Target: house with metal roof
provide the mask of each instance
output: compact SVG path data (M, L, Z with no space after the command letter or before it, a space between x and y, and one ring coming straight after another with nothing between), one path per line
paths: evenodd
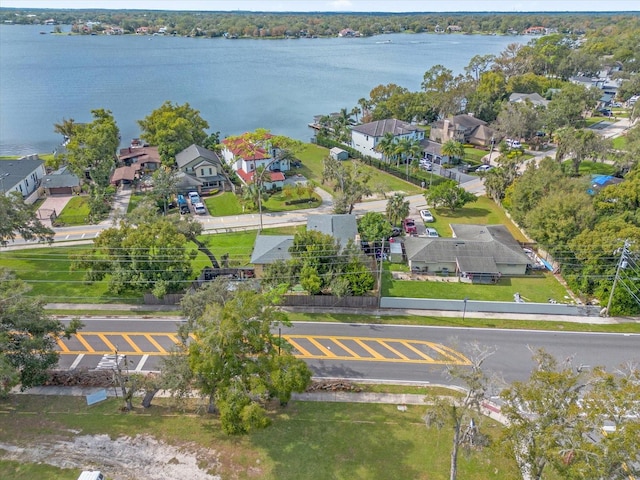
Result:
M454 238L432 237L407 237L404 242L406 256L412 272L435 274L442 273L455 275L474 283L488 283L497 281L502 275L524 275L531 261L522 248L504 225L473 225L451 224Z
M5 196L14 191L19 192L23 197L27 197L39 187L41 180L46 174L44 161L36 155L31 155L15 160L7 160L0 162L0 190Z
M425 137L423 130L409 123L396 119L386 119L352 127L351 134L351 147L363 154L378 159L383 159L383 154L377 149L378 145L387 133L391 133L396 141L404 138L422 141Z

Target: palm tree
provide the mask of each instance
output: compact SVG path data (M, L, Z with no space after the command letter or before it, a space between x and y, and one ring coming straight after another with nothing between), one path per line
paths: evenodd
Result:
M351 111L351 115L354 116L355 116L355 122L358 123L358 115L363 112L361 110L358 106L354 106L352 110Z
M369 114L370 102L365 98L360 98L357 103L360 107L363 118L367 116Z
M375 148L378 152L382 153L384 159L388 164L395 153L396 145L396 139L391 132L386 132L383 137L378 143Z
M407 217L409 213L410 208L410 204L408 200L405 200L405 195L399 193L395 193L387 202L386 211L387 218L391 224L395 226L399 226L403 219Z
M447 140L442 146L441 153L447 156L454 161L451 163L457 163L456 160L463 158L465 153L463 144L457 141L453 140Z

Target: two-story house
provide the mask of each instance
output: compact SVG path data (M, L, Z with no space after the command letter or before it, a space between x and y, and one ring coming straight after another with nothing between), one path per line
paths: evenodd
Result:
M354 126L351 132L351 147L363 154L378 159L383 159L383 154L377 149L378 145L387 133L391 133L397 141L404 138L421 141L425 138L423 130L409 123L396 119L387 119Z
M489 146L495 133L490 127L488 127L486 122L468 114L461 114L445 119L436 121L431 124L431 129L429 139L435 142L442 143L452 140L464 143L480 146Z
M283 172L290 171L290 162L288 158L280 156L281 152L278 148L272 146L255 144L246 140L241 137L232 137L222 141L223 148L222 153L225 162L230 165L244 184L248 185L255 181L255 174L261 167L265 169L260 180L265 189L269 190L282 188L284 184L285 176Z
M183 150L176 155L176 163L179 171L178 178L178 190L182 192L196 190L200 193L210 191L214 189L223 189L227 180L226 176L223 171L221 160L216 153L193 143L192 145Z

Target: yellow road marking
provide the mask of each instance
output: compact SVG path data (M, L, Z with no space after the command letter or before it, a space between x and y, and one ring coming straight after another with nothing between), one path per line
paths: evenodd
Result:
M130 337L129 334L121 334L121 335L129 344L134 350L137 353L143 353L141 349L133 341Z
M350 349L339 340L337 338L333 338L332 341L341 348L352 356L354 357L358 357L360 356Z
M83 338L83 334L76 334L76 338L81 342L86 349L87 350L91 353L95 353L95 351L91 345Z
M161 352L163 353L167 353L165 349L154 339L151 336L151 334L145 334L144 336L146 337L149 342Z
M376 351L364 343L361 339L355 338L354 341L369 353L376 359L377 359L381 360L385 358ZM363 357L361 358L365 358L367 357Z
M118 350L118 348L114 345L107 339L105 334L98 334L97 336L103 341L109 350L113 352Z
M56 339L57 343L64 353L65 352L69 352L69 349L60 338L58 338Z
M402 340L404 341L399 341L399 343L403 344L405 347L413 351L420 356L420 357L432 362L434 361L434 359L418 349L412 345L409 341L406 341Z
M311 353L302 347L295 341L289 336L284 335L284 337L295 349L301 353L303 357L312 357Z
M307 340L315 346L328 357L335 358L337 355L327 348L325 347L312 337L309 337Z
M469 365L470 361L462 354L444 345L421 340L413 340L393 338L360 337L315 335L283 335L282 337L294 347L296 357L306 359L325 359L351 361L368 361L425 364L446 364ZM87 332L74 335L86 350L72 350L64 343L64 339L58 340L60 354L67 355L94 354L112 354L115 349L114 345L108 340L107 335L120 335L132 349L127 352L119 349L119 353L129 355L144 355L155 356L168 354L168 350L158 343L159 337L166 337L174 344L180 344L177 334L162 332L155 333L147 332L129 332L125 333L111 332ZM97 351L87 341L88 336L97 336L109 350ZM141 348L136 341L136 337L143 337L157 350L148 352L149 347ZM420 358L411 358L397 349L394 345L399 345L416 354ZM316 354L301 346L301 340L307 341L320 352ZM348 342L353 342L364 350L366 354L356 353L353 347L346 346ZM328 342L332 343L344 353L343 355L331 350ZM429 355L420 349L432 352L436 355ZM194 339L193 335L189 336Z
M402 359L407 360L409 360L409 358L394 348L384 341L382 341L378 342L390 351L395 354Z

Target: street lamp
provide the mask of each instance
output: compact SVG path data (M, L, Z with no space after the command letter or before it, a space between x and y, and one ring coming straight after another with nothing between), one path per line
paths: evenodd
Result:
M467 297L466 296L463 300L463 308L462 321L464 322L467 306L467 301L470 299Z

